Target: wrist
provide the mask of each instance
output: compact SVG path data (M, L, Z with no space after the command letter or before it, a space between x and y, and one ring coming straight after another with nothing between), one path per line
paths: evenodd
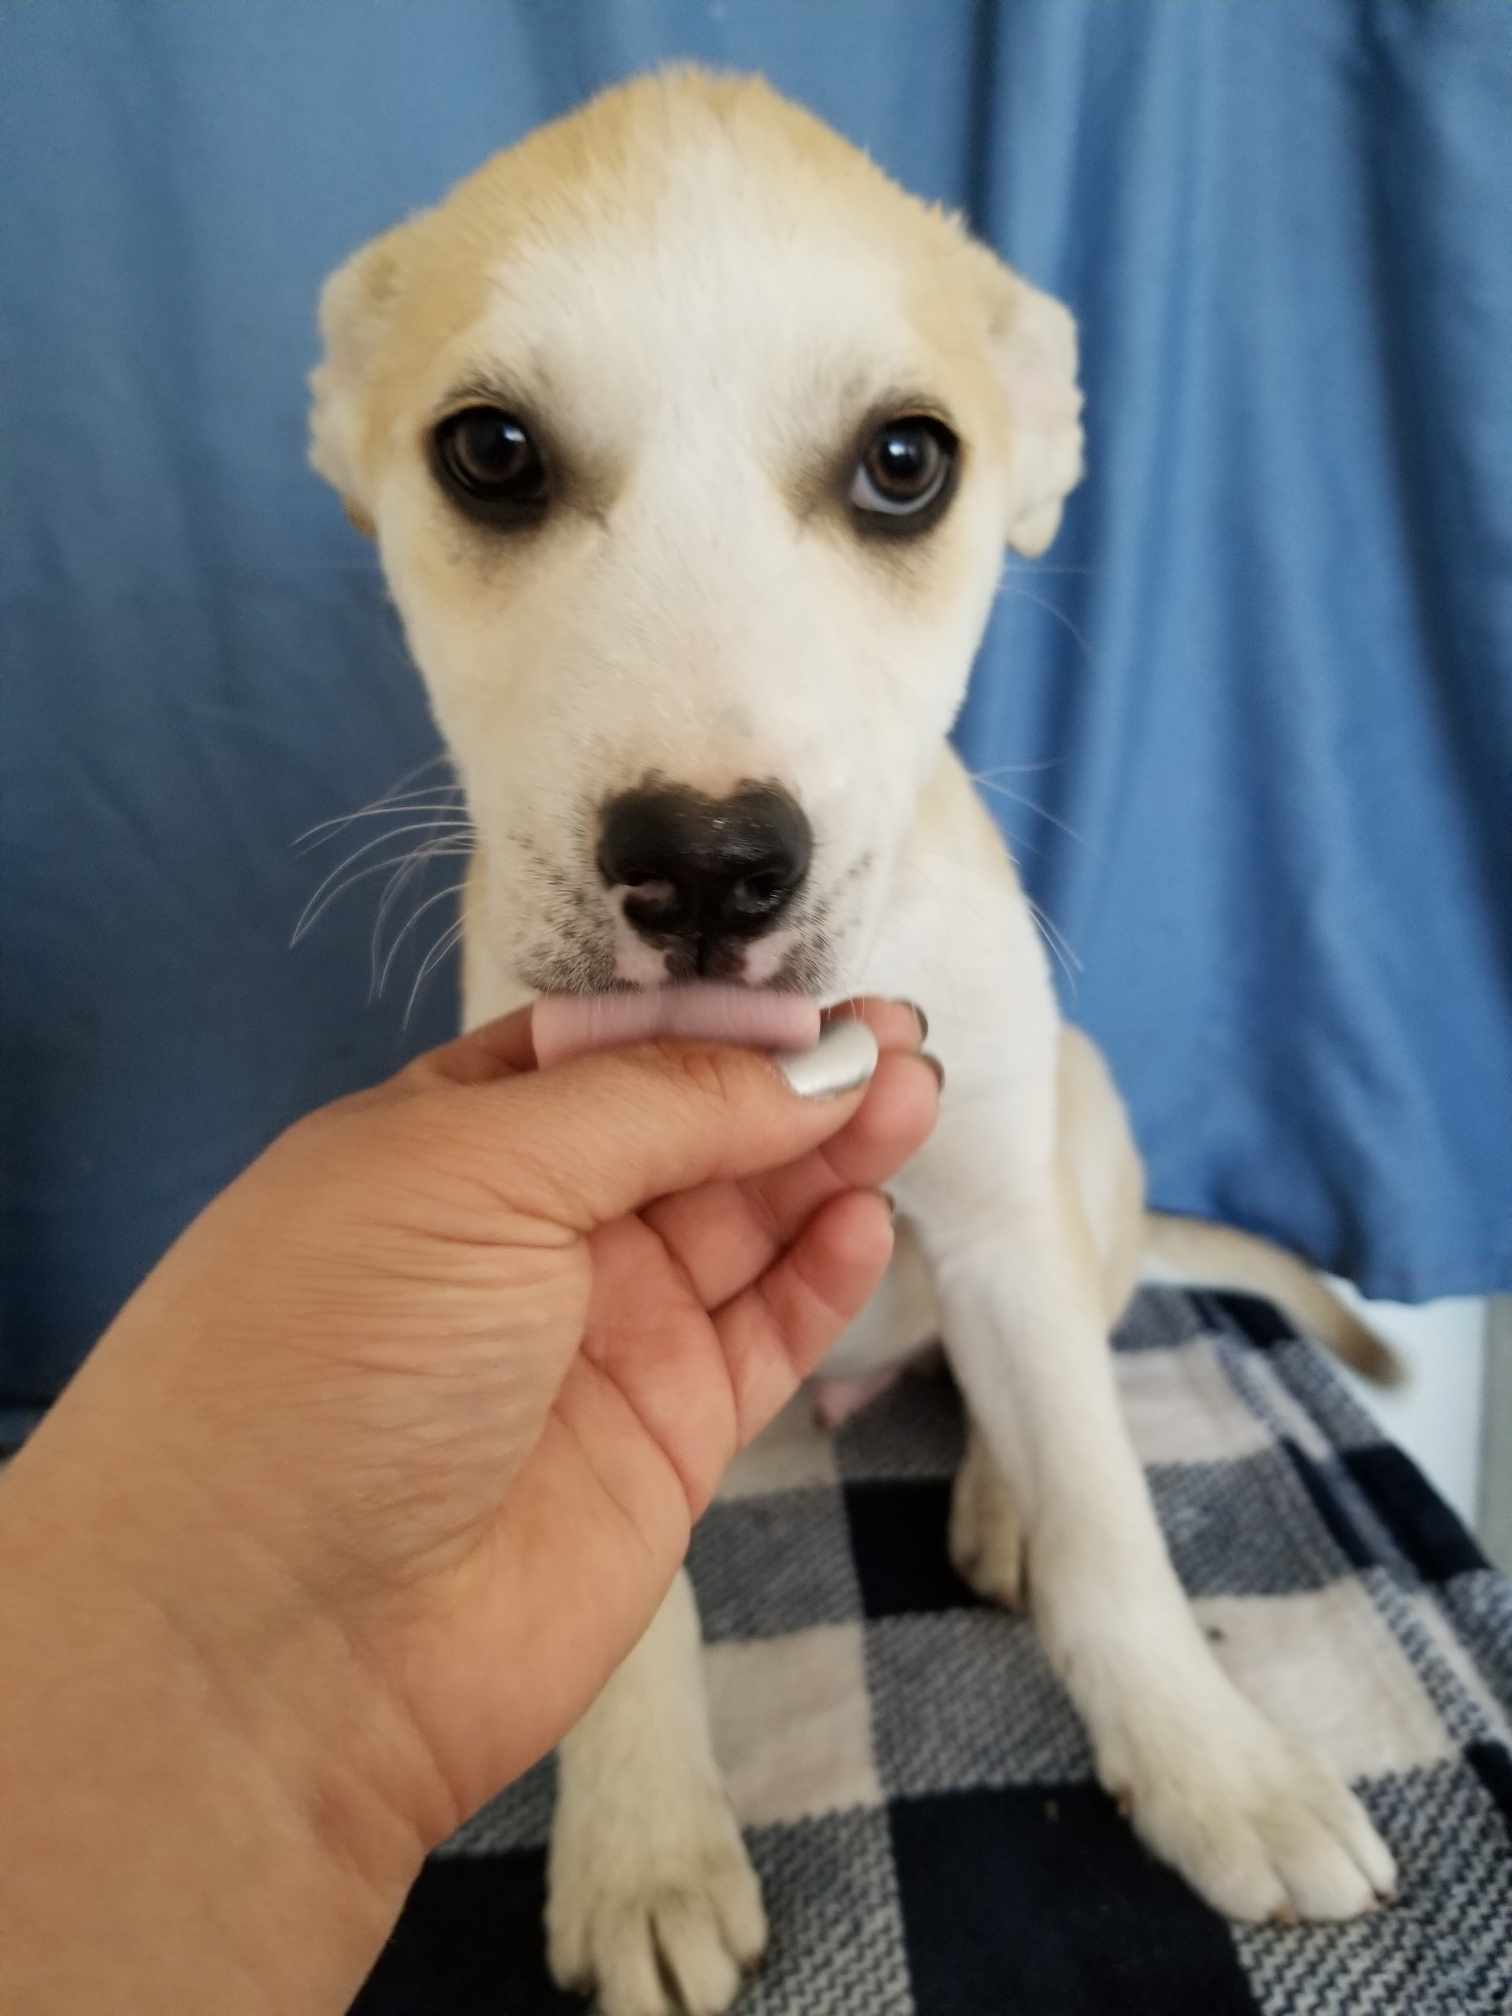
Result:
M0 1484L0 1564L10 1612L0 1658L0 1770L14 1839L27 1842L0 1887L0 2002L41 2012L201 2004L209 1980L227 2016L291 2007L344 2010L388 1934L430 1838L450 1820L429 1762L401 1713L367 1672L359 1650L240 1536L218 1538L164 1483L124 1492L89 1453L68 1446L46 1426ZM91 1937L78 1937L81 1899Z

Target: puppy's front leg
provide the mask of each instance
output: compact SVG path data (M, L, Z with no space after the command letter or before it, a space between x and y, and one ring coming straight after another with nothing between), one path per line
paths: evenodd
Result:
M1101 1781L1125 1806L1142 1838L1217 1908L1239 1919L1346 1918L1368 1909L1395 1884L1393 1860L1347 1787L1301 1745L1278 1731L1232 1686L1210 1651L1170 1566L1139 1463L1121 1420L1097 1283L1097 1264L1073 1197L1051 1194L936 1240L932 1255L948 1353L988 1452L1010 1479L1024 1532L1030 1604L1052 1662L1088 1725Z
M600 2016L719 2016L737 1996L742 1972L758 1962L766 1942L766 1925L757 1882L712 1756L702 1675L699 1627L691 1586L682 1572L639 1643L561 1747L559 1792L550 1853L547 1925L551 1971L562 1987L598 1988Z

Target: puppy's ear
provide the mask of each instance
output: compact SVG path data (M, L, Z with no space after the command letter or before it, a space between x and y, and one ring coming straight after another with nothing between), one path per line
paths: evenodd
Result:
M406 282L415 220L407 221L369 243L326 279L319 298L319 325L324 355L308 378L312 401L310 423L310 462L339 492L348 517L359 530L371 536L374 526L365 490L362 448L366 394L373 366L385 336L392 310Z
M1064 306L995 260L991 337L1013 429L1014 502L1007 543L1028 557L1044 553L1060 527L1064 500L1083 475L1082 396L1078 381L1078 347L1075 320Z

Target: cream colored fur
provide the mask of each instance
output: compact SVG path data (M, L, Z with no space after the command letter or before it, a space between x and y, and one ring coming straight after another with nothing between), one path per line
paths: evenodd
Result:
M913 1345L932 1304L972 1423L950 1536L957 1562L985 1593L1011 1603L1027 1585L1049 1655L1086 1721L1101 1774L1145 1839L1216 1906L1241 1918L1352 1916L1392 1887L1393 1862L1348 1789L1237 1693L1216 1663L1174 1577L1116 1401L1107 1336L1138 1274L1146 1234L1140 1169L1116 1093L1092 1044L1061 1024L1035 928L1004 846L946 743L1008 546L1034 555L1052 539L1083 455L1073 322L946 217L908 197L833 133L756 82L679 71L617 90L489 163L442 204L361 251L325 289L312 457L379 543L386 575L463 781L479 841L466 908L465 1011L475 1023L541 988L660 981L663 956L639 942L593 869L593 817L604 797L654 772L718 796L748 778L780 780L813 822L815 861L799 912L752 949L744 977L759 983L793 960L826 998L864 991L923 999L949 1076L938 1133L896 1186L906 1235L894 1281L837 1351L832 1370L870 1372ZM764 1937L759 1898L711 1760L691 1591L682 1578L642 1642L565 1746L549 1905L551 1962L562 1980L595 1984L606 2016L653 2016L725 2010ZM571 480L541 527L507 535L466 522L440 492L423 451L428 428L481 385L540 420ZM861 540L827 476L869 409L941 402L965 447L960 490L937 528L918 543ZM1266 1284L1311 1279L1272 1248Z

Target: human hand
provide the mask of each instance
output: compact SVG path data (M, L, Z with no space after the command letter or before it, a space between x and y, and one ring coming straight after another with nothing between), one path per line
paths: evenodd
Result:
M798 1099L768 1060L748 1051L667 1042L535 1070L528 1014L516 1015L422 1058L389 1083L323 1110L290 1130L195 1222L133 1298L21 1458L11 1481L76 1531L82 1516L108 1577L166 1615L251 1725L283 1730L291 1704L330 1749L334 1783L381 1789L424 1847L437 1840L570 1727L649 1620L728 1459L781 1406L881 1278L891 1247L890 1211L873 1192L924 1139L935 1117L936 1076L916 1055L919 1025L907 1006L860 1007L883 1050L871 1084L830 1100Z

